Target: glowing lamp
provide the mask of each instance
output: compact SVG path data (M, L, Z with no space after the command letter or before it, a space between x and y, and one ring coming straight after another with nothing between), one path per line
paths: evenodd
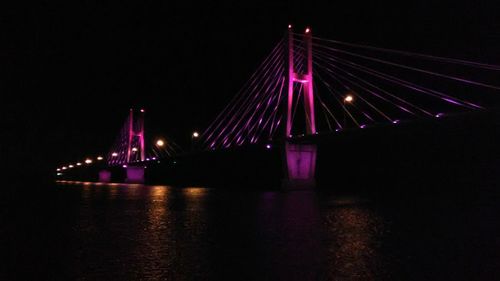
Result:
M367 126L363 124L359 126L361 127L359 128L365 128Z
M86 159L85 162L87 164L91 164L92 162L92 160L90 159Z
M392 123L395 124L399 123L401 121L399 120L393 120Z
M290 25L289 23L288 28L291 29L292 27L291 23Z
M305 33L309 33L310 32L310 28L306 28Z
M434 116L437 118L439 118L443 116L445 114L441 113L438 113Z
M58 171L58 172L62 170L59 168L57 168L56 171Z
M127 165L123 165L122 167L125 168L127 168Z
M79 162L75 164L78 166L81 166L83 164Z
M114 152L112 153L112 157L114 157L118 156L118 153Z
M61 176L63 174L61 173L57 173L57 176Z
M160 147L163 147L164 145L164 141L160 139L158 141L157 139L156 145Z
M267 144L266 147L267 149L271 149L271 145L269 144Z
M143 113L146 111L144 109L140 109L140 112Z
M195 131L195 133L194 131L192 135L194 138L198 138L199 137L199 133Z
M75 167L72 165L67 166L70 168L71 168Z
M354 99L352 95L347 95L344 99L344 101L349 103L353 101Z
M103 160L103 157L99 156L98 155L97 160Z
M66 170L67 168L68 167L64 166L63 165L62 170Z
M133 147L132 150L133 152L137 152L139 150L135 147Z

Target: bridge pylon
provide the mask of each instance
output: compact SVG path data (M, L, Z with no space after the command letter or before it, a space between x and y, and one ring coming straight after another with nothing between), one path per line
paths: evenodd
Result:
M138 138L139 143L140 147L140 161L145 161L145 153L144 130L144 109L141 109L139 115L137 122L134 122L134 114L133 109L130 109L129 118L129 125L128 123L129 130L128 134L127 153L127 157L126 162L131 163L132 153L136 152L137 148L133 146L134 142L134 138Z
M306 69L305 73L296 72L295 63L294 36L293 30L291 24L288 27L288 43L287 47L288 55L288 73L287 77L288 85L287 112L286 137L291 136L292 128L294 92L294 83L301 83L304 87L304 105L306 120L306 134L315 134L316 130L314 100L313 73L312 48L312 36L310 27L306 28L305 32L303 36L306 49L305 51L306 65Z
M313 71L312 50L312 36L310 27L306 28L303 36L305 45L306 70L305 73L296 72L295 65L294 35L291 24L288 27L288 43L287 47L288 51L288 72L287 79L288 83L287 118L285 135L284 160L285 172L286 176L282 183L284 189L307 189L315 187L316 183L315 179L316 161L317 148L315 144L308 144L293 142L291 139L292 131L293 107L295 95L294 90L294 84L299 83L303 85L304 91L304 102L306 130L306 134L316 134L315 112L314 105Z

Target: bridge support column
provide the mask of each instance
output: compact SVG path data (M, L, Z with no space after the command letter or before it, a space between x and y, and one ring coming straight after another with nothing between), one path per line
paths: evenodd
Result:
M145 179L144 174L144 167L140 166L128 166L126 169L126 182L131 183L143 183Z
M314 144L302 144L286 142L284 152L285 178L282 183L282 187L286 190L309 189L314 188L316 185L315 173L316 169L316 164L317 146Z
M110 182L111 180L111 172L107 170L102 170L100 171L99 172L99 182Z

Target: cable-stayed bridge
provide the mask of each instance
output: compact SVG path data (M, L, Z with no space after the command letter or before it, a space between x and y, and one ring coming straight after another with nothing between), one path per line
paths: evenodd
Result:
M384 124L393 126L413 120L442 118L450 114L473 111L486 111L498 103L500 66L472 61L350 43L313 36L310 27L297 34L290 25L283 37L279 39L240 90L213 121L200 135L196 134L197 148L202 151L218 151L253 145L262 145L268 148L275 143L282 143L284 148L283 161L286 173L285 184L293 187L314 186L315 170L317 151L314 139L324 135L341 134L345 131L360 130ZM98 157L109 167L120 167L126 169L128 181L140 181L144 179L144 168L150 163L182 154L182 150L171 140L162 140L158 143L145 141L143 109L135 116L132 109L117 139L107 155ZM57 172L61 179L71 169L81 166L82 162L60 166ZM103 168L100 179L107 182L111 179L110 172Z

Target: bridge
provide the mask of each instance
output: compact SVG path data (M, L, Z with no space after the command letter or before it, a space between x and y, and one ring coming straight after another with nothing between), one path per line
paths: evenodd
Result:
M307 188L315 186L315 178L317 151L316 139L324 135L333 135L355 130L374 129L383 124L393 126L419 119L438 119L454 113L477 111L486 111L498 102L500 87L488 81L497 80L500 66L472 61L397 50L315 37L309 27L297 34L290 24L284 35L273 47L240 90L203 132L193 134L192 138L196 139L198 151L224 151L235 147L262 146L268 149L278 143L283 147L284 185L288 188ZM99 181L108 182L112 180L112 170L122 170L126 175L124 179L130 182L143 182L145 178L144 169L151 164L191 152L182 150L173 140L165 138L147 141L144 126L145 109L131 110L115 142L107 154L63 164L56 171L57 178L64 179L75 170L99 164Z

